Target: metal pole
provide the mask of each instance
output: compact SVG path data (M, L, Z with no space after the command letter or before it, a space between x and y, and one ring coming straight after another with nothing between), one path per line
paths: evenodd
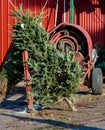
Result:
M74 23L74 0L70 0L70 23Z
M65 23L66 21L66 0L64 0L64 19L63 19Z
M55 19L55 28L57 24L57 20L58 10L58 6L59 0L57 0L56 6Z
M32 86L31 88L29 77L30 79L30 74L27 61L29 57L28 55L28 51L24 50L26 51L23 51L22 56L23 60L24 72L24 77L26 88L26 94L27 98L26 96L28 105L28 111L33 111L34 109L33 101L34 103L32 96L32 90L31 92Z

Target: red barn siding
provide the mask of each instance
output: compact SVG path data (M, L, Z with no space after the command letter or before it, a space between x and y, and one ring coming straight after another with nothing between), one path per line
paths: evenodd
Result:
M23 9L28 9L37 13L37 14L40 13L41 10L45 4L46 0L11 0L11 1L10 3L9 1L9 0L0 0L0 67L4 61L9 50L11 45L10 43L11 39L10 33L11 31L10 29L15 22L16 21L11 15L10 17L11 12L14 8L12 4L11 3L12 2L15 6L19 7L19 4L22 3L23 7ZM45 9L44 7L44 11L46 14L46 16L44 20L43 24L47 31L48 30L49 30L54 27L55 13L56 0L50 0L46 5Z
M5 0L5 4L3 1L4 0L1 0L0 3L0 19L1 17L0 24L0 66L3 61L5 57L6 53L8 49L8 13L7 15L8 9L8 0Z
M75 23L85 28L89 33L93 41L93 44L99 43L100 44L103 46L105 46L105 42L104 44L105 38L105 7L104 9L105 4L105 0L74 0L75 5L74 8L74 23ZM10 24L11 26L14 24L15 20L13 17L8 14L10 14L13 7L10 3L9 0L0 0L0 65L2 64L5 59L7 53L9 49L11 44L10 43L11 38L10 37ZM46 12L46 16L44 19L43 26L44 24L45 29L49 31L49 30L53 28L55 24L55 16L56 10L55 12L56 6L56 0L48 0L48 4L47 2L45 9L44 7L44 12ZM14 4L15 6L19 6L19 2L23 4L23 9L31 9L29 10L34 11L38 14L43 7L46 1L47 0L11 0ZM57 24L64 22L64 17L65 17L65 21L68 22L70 21L69 17L70 13L69 14L70 8L69 10L70 4L70 0L66 0L66 9L65 16L64 15L64 0L59 0L58 15L57 20Z
M76 24L78 24L86 29L89 33L92 39L94 45L98 43L99 44L103 46L105 46L105 6L104 8L105 4L105 0L75 0L75 20L74 20Z

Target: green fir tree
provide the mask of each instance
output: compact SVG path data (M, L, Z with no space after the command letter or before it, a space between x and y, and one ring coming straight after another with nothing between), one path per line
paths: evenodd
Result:
M12 29L13 29L13 36L14 46L19 49L17 50L20 52L27 50L29 54L29 58L27 62L28 62L29 68L31 75L30 80L32 88L33 93L33 97L35 100L36 104L41 104L43 107L48 105L58 100L59 97L69 97L71 93L75 93L80 82L81 74L81 67L75 59L74 53L68 50L66 52L57 50L55 45L49 41L49 35L48 33L41 24L43 20L43 12L41 12L39 16L33 13L26 11L28 10L23 11L21 5L20 8L15 11L13 11L15 16L19 19L18 20Z

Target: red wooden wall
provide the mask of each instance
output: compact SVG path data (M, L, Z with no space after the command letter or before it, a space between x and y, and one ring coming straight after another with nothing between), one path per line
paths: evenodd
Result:
M105 47L105 0L74 0L75 2L75 20L74 20L76 24L78 24L86 29L89 33L92 39L94 45L97 44L99 44Z
M74 5L75 3L74 10L74 23L79 25L85 28L89 33L93 41L94 46L97 43L103 46L105 46L105 7L104 9L105 4L105 0L74 0ZM38 13L39 13L45 4L46 0L0 0L0 64L1 66L9 50L11 45L10 42L11 42L10 31L11 26L14 24L15 20L11 15L10 17L11 12L12 8L13 10L14 8L11 3L12 2L15 6L19 6L19 3L22 3L24 9L29 9ZM45 9L44 8L44 12L48 12L47 15L47 17L45 17L43 24L46 29L47 30L49 31L51 29L55 26L55 18L56 10L55 12L56 6L56 1L58 0L48 0L48 2ZM59 0L58 13L57 20L57 24L61 23L62 22L69 22L69 14L70 0L63 0ZM64 1L65 1L66 8L64 9L64 5ZM65 14L64 11L64 10L65 10Z

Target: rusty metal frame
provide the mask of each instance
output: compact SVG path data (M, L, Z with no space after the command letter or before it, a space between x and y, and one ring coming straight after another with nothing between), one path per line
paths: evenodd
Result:
M92 54L93 44L90 36L86 30L80 26L76 24L70 24L66 22L62 23L55 27L50 31L49 30L50 40L54 42L57 47L58 45L60 40L64 38L64 39L68 39L69 38L74 45L72 46L76 45L75 46L76 49L74 49L76 54L78 53L78 46L79 46L77 41L78 40L72 37L74 36L63 35L60 33L68 31L68 29L69 27L73 29L73 31L76 31L72 33L74 33L74 35L77 33L76 30L79 30L83 35L85 38L87 42L88 56L89 57L87 62L86 62L83 64L81 65L84 66L85 64L86 68L85 73L81 80L82 85L81 83L80 86L83 85L81 86L85 86L84 83L86 77L88 78L87 87L90 87L90 83L91 71L94 64L94 60L92 60ZM64 40L68 43L70 41L66 40ZM77 35L79 36L78 33Z
M22 56L23 60L24 74L24 80L26 87L26 97L28 105L28 110L34 110L34 101L32 95L32 87L30 83L30 74L28 65L27 60L29 59L29 55L27 50L25 50L24 52L23 50Z

